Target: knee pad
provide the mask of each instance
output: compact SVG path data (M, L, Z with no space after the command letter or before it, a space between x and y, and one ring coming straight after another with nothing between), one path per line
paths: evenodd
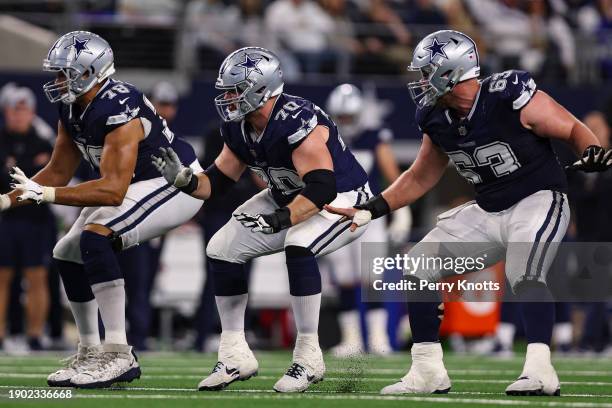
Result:
M234 263L221 260L213 259L209 258L209 264L211 268L209 276L213 279L213 283L215 296L235 296L248 293L248 277L243 264Z
M81 255L84 267L91 285L111 282L123 279L110 237L105 236L86 230L82 232L80 241Z
M555 302L546 284L540 281L528 280L522 280L513 286L513 291L517 300L521 302Z
M321 293L321 278L317 263L314 254L308 249L304 247L294 246L287 246L285 250L289 281L290 293L293 296L308 296Z

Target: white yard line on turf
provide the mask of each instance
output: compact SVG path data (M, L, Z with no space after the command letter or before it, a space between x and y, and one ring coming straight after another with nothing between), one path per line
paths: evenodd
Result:
M325 381L351 382L350 381L372 382L391 383L396 379L372 377L325 377ZM156 379L160 380L177 379L200 379L202 376L194 375L153 375L142 374L141 380L151 380ZM477 383L500 384L506 384L511 380L497 380L475 379L453 379L450 381L457 383ZM561 385L576 385L599 386L612 386L612 382L575 381L562 381ZM0 378L41 378L41 374L21 373L0 373ZM277 380L278 376L258 376L252 378L251 381L256 380Z
M75 394L73 398L92 399L138 399L145 400L149 399L166 400L233 400L302 400L306 399L319 400L337 400L374 401L404 401L446 403L453 404L523 406L532 406L578 408L612 408L612 403L586 402L576 402L528 400L482 399L438 397L396 396L366 395L331 395L309 394L277 394L273 395L259 394L241 395L237 394L187 395L149 394L143 395L121 394Z
M348 366L341 369L332 368L327 370L327 373L342 373L359 371L365 374L405 374L407 369L396 369L372 368L357 366ZM474 375L510 375L514 376L520 370L520 366L515 370L462 369L447 369L451 375L465 375L469 376ZM156 375L155 373L165 373L172 371L207 374L207 368L201 368L177 366L157 367L152 367L142 366L143 371L148 374ZM608 371L588 370L557 370L558 376L595 377L600 376L607 377L612 376L612 372ZM58 365L52 366L16 366L0 366L0 370L12 372L17 371L31 371L34 373L40 372L41 374L50 372L57 369ZM280 367L263 366L259 370L272 371L276 369L283 371L286 367Z
M154 387L130 387L118 387L107 390L112 392L123 391L127 392L132 391L176 392L197 392L204 398L216 395L208 392L200 392L195 388L176 388ZM222 393L242 393L259 394L276 393L276 391L269 389L226 389ZM505 397L504 392L488 392L466 391L452 391L451 395L484 395ZM612 394L578 394L564 393L563 396L570 398L612 398ZM49 387L41 386L26 386L28 387L18 386L0 385L0 389L11 389L20 387L30 389L49 389ZM356 394L378 396L378 392L366 391L353 391L349 393L337 393L340 394ZM335 394L335 391L321 390L309 390L308 394ZM60 390L69 388L57 388Z

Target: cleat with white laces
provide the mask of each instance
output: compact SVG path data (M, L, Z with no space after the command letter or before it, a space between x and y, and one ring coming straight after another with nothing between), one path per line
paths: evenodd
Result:
M79 344L77 353L61 361L66 366L48 375L47 380L48 385L52 387L67 387L71 386L71 379L75 376L96 364L98 357L102 351L102 345L86 346Z
M555 370L551 363L549 346L543 343L528 343L525 363L523 371L517 380L506 388L506 394L514 396L560 396L560 383Z
M198 391L218 391L223 389L235 381L245 381L257 375L258 371L258 363L254 355L245 340L244 332L226 332L221 334L218 356L218 360L210 375L203 379L198 386Z
M412 348L411 352L412 358L412 364L409 371L399 382L385 387L381 390L381 394L445 394L449 392L451 388L451 383L447 372L443 362L443 353L440 343L415 343Z
M325 366L318 340L318 335L298 335L293 354L293 362L287 371L276 383L273 388L277 392L289 393L290 392L304 392L311 384L315 384L323 380L325 372Z
M132 346L121 344L104 344L102 347L102 352L99 356L95 365L78 374L71 379L71 385L77 388L107 388L115 383L124 382L131 382L135 379L139 379L141 374L141 370Z

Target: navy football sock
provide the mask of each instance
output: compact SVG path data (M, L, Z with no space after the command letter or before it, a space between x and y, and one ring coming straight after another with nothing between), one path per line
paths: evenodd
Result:
M359 307L358 306L359 287L353 286L349 287L344 286L339 288L339 308L340 312L343 312L355 310Z
M248 277L243 264L235 263L209 258L209 264L211 268L209 276L213 279L214 292L215 296L233 296L242 295L248 293Z
M112 248L112 244L108 237L86 230L81 233L80 248L85 270L90 284L92 285L102 283L110 282L123 279L116 255Z
M71 262L55 259L56 264L64 286L67 297L71 302L87 302L94 299L94 295L92 291L83 265Z
M293 296L307 296L321 293L321 278L318 266L315 258L311 251L303 247L293 246L288 246L285 249L288 272L290 294Z
M545 284L538 282L523 282L518 285L515 290L518 299L521 300L521 313L526 337L528 343L543 343L550 345L555 317L555 305L549 290ZM540 300L534 302L533 300Z
M442 303L438 291L427 290L417 290L410 292L407 307L412 334L414 343L429 342L439 342L439 330L443 313ZM417 288L419 279L412 277L411 280L417 282Z

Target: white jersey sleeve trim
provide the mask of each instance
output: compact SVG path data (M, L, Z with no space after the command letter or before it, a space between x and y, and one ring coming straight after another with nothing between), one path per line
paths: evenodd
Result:
M536 90L536 85L534 80L530 79L525 86L524 89L519 97L513 101L513 109L518 110L525 106L530 100L533 96Z
M292 145L300 141L310 134L315 127L316 127L318 123L317 116L313 115L310 120L306 121L302 120L302 126L298 130L298 131L289 136L288 139L289 144Z

